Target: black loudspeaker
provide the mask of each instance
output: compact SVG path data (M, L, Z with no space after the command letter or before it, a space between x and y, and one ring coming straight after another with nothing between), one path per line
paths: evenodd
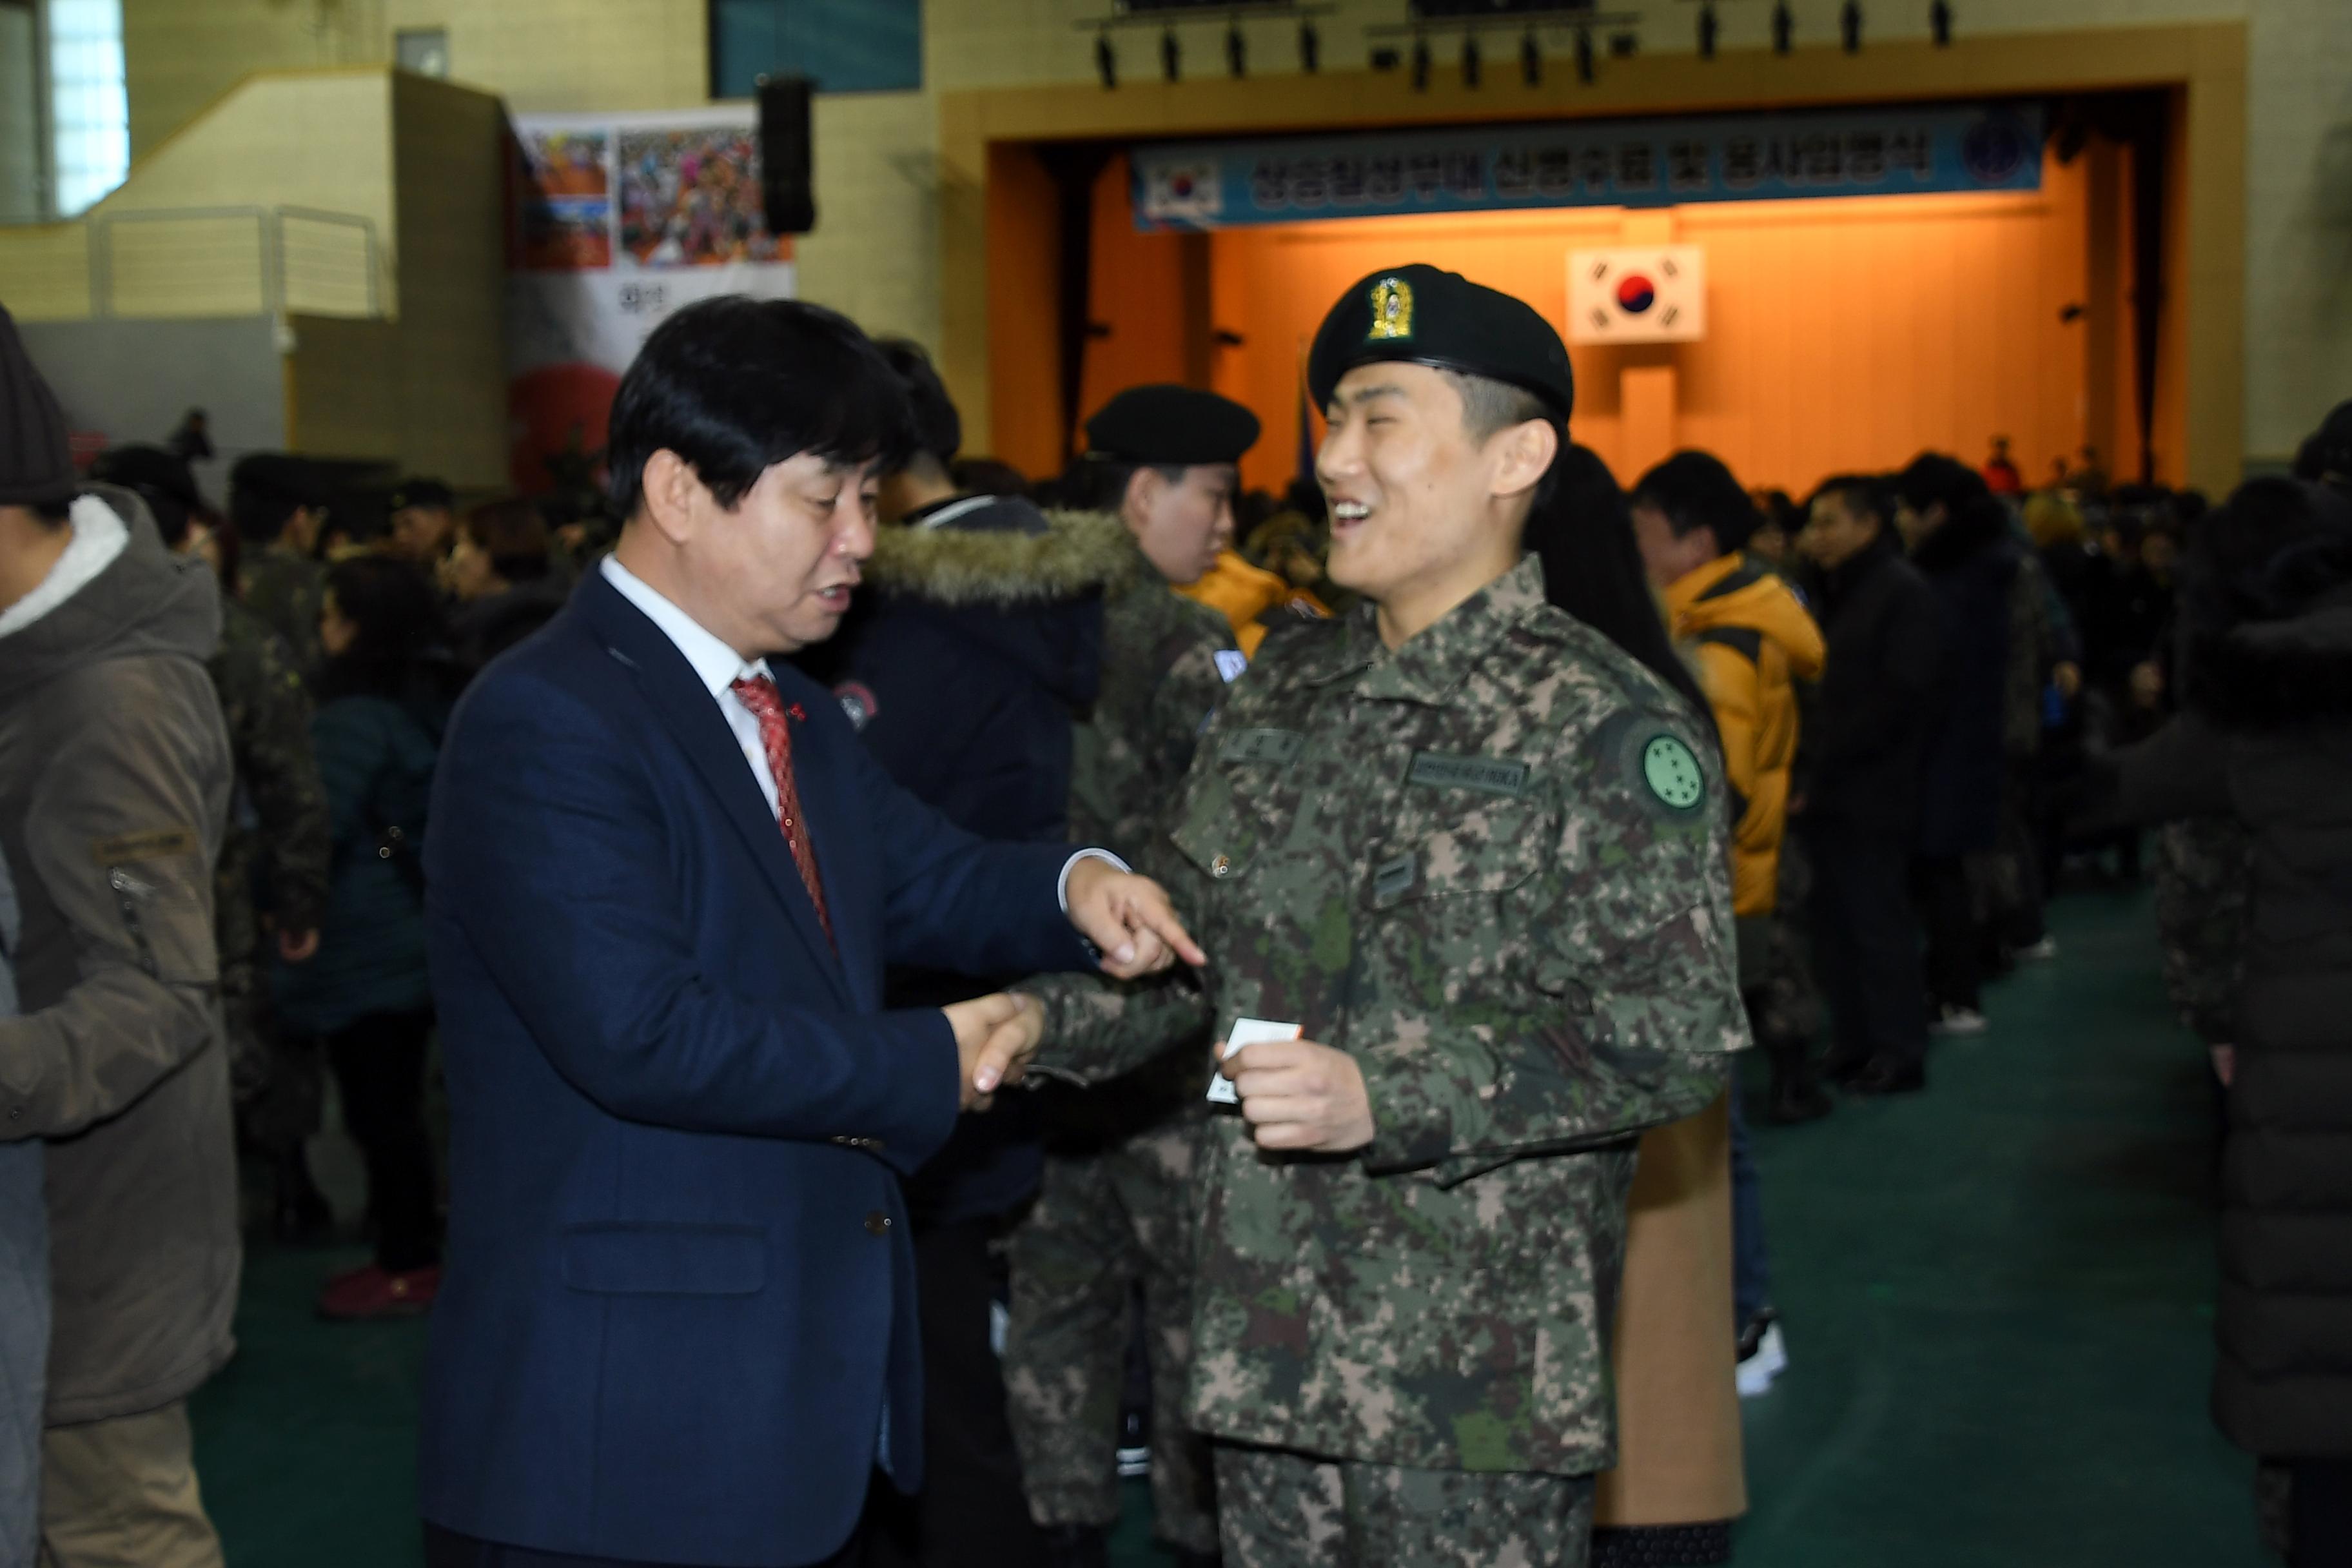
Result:
M812 79L803 77L761 79L758 88L758 131L762 173L761 180L766 227L773 235L798 235L814 230L816 220L812 178Z

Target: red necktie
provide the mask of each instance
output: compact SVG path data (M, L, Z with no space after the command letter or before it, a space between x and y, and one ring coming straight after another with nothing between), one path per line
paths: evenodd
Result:
M772 678L763 674L733 681L730 688L758 721L768 766L775 784L779 805L779 824L789 850L830 942L835 940L793 773L791 740L785 706Z

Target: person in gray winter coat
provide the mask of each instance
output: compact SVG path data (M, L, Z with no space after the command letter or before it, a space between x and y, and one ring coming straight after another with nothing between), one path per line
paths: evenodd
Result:
M47 1231L43 1184L44 1144L36 1138L0 1142L0 1568L33 1568L37 1545L40 1440L49 1318ZM16 1014L14 961L20 935L19 912L6 863L0 859L0 1020Z
M78 495L61 414L0 313L0 846L22 907L22 940L14 953L22 1015L0 1019L0 1131L45 1140L53 1318L47 1376L39 1518L44 1563L64 1568L136 1563L143 1568L218 1568L222 1552L198 1496L184 1401L228 1357L240 1260L228 1073L217 993L213 868L229 814L233 770L226 731L205 665L218 641L219 595L204 562L170 556L139 499L106 486Z

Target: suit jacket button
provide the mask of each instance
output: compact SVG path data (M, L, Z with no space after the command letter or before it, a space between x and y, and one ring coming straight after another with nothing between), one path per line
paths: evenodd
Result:
M887 1213L878 1210L870 1212L866 1217L864 1224L868 1233L877 1237L887 1236L892 1226L892 1219Z

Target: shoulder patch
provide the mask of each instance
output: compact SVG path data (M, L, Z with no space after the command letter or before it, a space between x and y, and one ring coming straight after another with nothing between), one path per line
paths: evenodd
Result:
M1653 796L1677 813L1697 810L1706 798L1706 774L1694 750L1678 736L1664 731L1651 735L1641 747L1639 764L1643 784Z
M1213 656L1218 673L1226 684L1231 684L1240 679L1249 667L1248 657L1236 649L1219 649Z

